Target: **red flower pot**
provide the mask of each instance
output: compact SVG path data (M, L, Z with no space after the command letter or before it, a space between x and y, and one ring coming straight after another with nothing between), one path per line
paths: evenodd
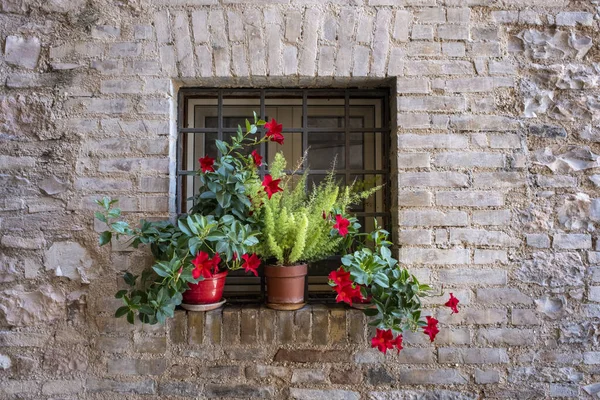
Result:
M188 284L190 288L183 293L183 302L187 304L211 304L219 302L221 300L225 283L225 279L228 273L228 270L214 275L210 278L206 278L196 284Z

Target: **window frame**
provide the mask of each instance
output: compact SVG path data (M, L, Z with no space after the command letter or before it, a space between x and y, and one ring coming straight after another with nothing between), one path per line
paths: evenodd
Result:
M224 133L236 130L223 127L223 97L232 98L236 96L250 96L255 102L258 97L260 104L258 112L261 119L266 119L266 110L265 99L276 98L278 93L286 98L295 93L297 99L302 98L302 128L283 128L286 132L302 134L302 150L308 149L308 134L313 133L343 132L345 136L345 156L348 161L350 149L349 142L351 132L359 132L380 133L383 147L382 158L382 169L364 170L344 168L346 183L351 175L382 175L385 185L383 202L387 205L384 212L364 212L356 213L366 218L382 217L387 224L391 226L391 188L391 155L391 112L390 107L391 87L365 89L359 88L194 88L180 88L178 93L175 173L176 185L175 199L177 216L185 215L187 211L182 209L186 200L183 191L183 179L189 174L189 170L182 169L184 160L184 134L216 133L218 139L222 141ZM344 98L344 114L345 122L343 128L310 128L308 122L309 99L320 98L333 98L340 99ZM381 128L351 128L350 117L351 99L368 99L371 98L381 100ZM217 128L192 128L186 127L188 119L188 100L199 97L212 97L217 99ZM321 292L308 290L310 275L306 280L306 298L311 301L324 302L332 302L333 296ZM264 299L265 285L264 274L260 274L260 295L255 301ZM327 170L311 170L312 174L327 174ZM259 152L264 156L266 152L266 145L262 143ZM263 176L266 172L265 167L261 166L259 172ZM260 136L264 135L264 129L259 129ZM306 161L300 174L306 169ZM319 274L312 277L320 277L324 276ZM393 240L394 233L390 231ZM248 284L253 287L258 284Z

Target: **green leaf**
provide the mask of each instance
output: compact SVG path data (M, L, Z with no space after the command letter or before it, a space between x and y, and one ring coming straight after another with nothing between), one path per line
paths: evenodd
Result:
M193 236L193 235L187 227L184 221L182 220L178 220L178 226L181 231L188 236Z
M367 308L363 310L364 314L368 316L375 316L379 314L378 310L375 308Z
M126 290L120 290L115 294L115 298L122 298L126 295L128 291Z
M121 317L129 312L129 307L127 306L124 306L120 307L116 310L115 315L116 318L120 318Z
M116 231L116 232L124 235L129 228L129 224L127 222L123 221L118 221L116 222L111 224L111 228Z
M107 220L103 213L97 211L97 212L94 213L96 219L100 220L102 222L107 223Z
M124 281L130 286L134 286L137 276L135 276L132 274L128 272L126 272L123 277Z
M112 238L112 233L109 231L105 231L101 233L99 237L99 245L102 246L103 246L110 242Z
M224 141L218 140L217 141L216 139L215 144L221 154L222 155L228 154L227 153L227 145Z
M134 322L134 318L135 316L133 311L131 311L127 313L127 321L131 324L133 325L135 321Z
M121 214L121 210L118 208L114 208L110 210L109 210L107 214L109 218L118 218Z

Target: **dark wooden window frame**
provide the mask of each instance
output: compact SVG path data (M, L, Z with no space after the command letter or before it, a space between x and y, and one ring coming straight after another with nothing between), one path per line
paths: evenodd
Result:
M384 202L387 206L386 212L357 212L357 216L372 217L382 217L389 224L391 220L389 206L391 205L390 158L391 139L390 130L390 87L368 89L348 88L344 89L322 88L291 88L287 89L275 88L270 89L242 88L231 89L217 88L180 88L178 95L177 143L176 197L177 211L179 216L186 212L182 208L183 200L182 185L183 177L189 175L191 171L182 169L183 155L183 145L182 135L188 133L216 133L219 140L223 140L223 133L236 132L236 128L223 128L223 100L225 96L230 98L248 96L254 99L260 99L260 118L265 120L265 99L280 96L302 99L302 128L284 128L284 133L301 133L303 152L308 146L308 134L313 133L319 133L344 132L346 141L345 150L346 161L350 159L350 150L349 141L351 132L377 132L382 133L383 150L383 169L377 170L344 169L340 170L346 177L346 182L350 181L350 175L382 175L386 184ZM345 122L343 128L310 128L308 122L308 100L313 98L344 98L344 114ZM369 99L367 98L382 99L382 123L380 128L350 128L350 99ZM217 128L190 128L186 126L188 108L187 100L200 97L217 98ZM228 295L228 301L243 303L258 302L264 300L265 284L263 275L261 272L260 291L246 296L242 295L234 297ZM307 299L313 302L333 302L333 293L309 292L307 279L306 291ZM327 170L311 170L311 174L327 174ZM266 152L266 145L262 143L260 151L263 156ZM261 175L265 173L264 165L260 170ZM264 130L260 130L260 134L264 135Z

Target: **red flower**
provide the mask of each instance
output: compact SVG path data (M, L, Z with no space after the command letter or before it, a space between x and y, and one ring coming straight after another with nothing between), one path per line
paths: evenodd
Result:
M255 150L253 150L251 154L253 158L254 163L257 167L262 165L262 161L263 157Z
M348 233L348 227L350 223L349 220L345 219L342 215L338 214L336 216L336 222L333 227L333 228L338 230L339 234L342 236L346 236Z
M249 255L245 253L242 257L243 261L244 259L244 263L242 266L245 270L247 272L251 272L256 276L258 276L257 272L257 268L259 267L261 262L259 258L258 258L256 254Z
M457 313L459 312L457 306L459 304L459 300L455 297L454 298L453 293L450 293L450 299L444 305L452 309L452 313Z
M265 128L267 128L267 131L265 135L271 141L273 141L283 145L284 137L281 133L282 131L282 124L277 124L277 120L273 119L265 124Z
M273 180L271 175L267 174L264 179L262 183L267 193L269 199L271 199L272 195L278 192L283 191L283 189L278 186L281 180L282 179L277 179Z
M423 327L424 331L425 334L429 335L431 343L432 342L433 342L436 336L439 332L439 330L437 326L438 322L438 320L432 317L428 316L426 316L427 324L427 326Z
M336 297L336 303L344 302L352 306L353 299L362 299L362 295L358 286L354 287L350 284L342 286L340 285L334 287L334 288L338 294Z
M324 209L322 213L322 218L325 219L327 219L327 215Z
M199 159L199 162L203 173L210 172L214 172L213 164L214 164L215 159L212 158L208 156Z
M399 355L400 350L404 349L403 348L402 344L403 338L401 334L400 334L391 342L393 346L394 346L397 348L397 352Z
M212 261L213 266L213 270L215 274L218 273L219 265L221 259L218 253L216 253L211 261Z
M213 260L210 260L209 255L201 250L197 255L195 259L190 262L196 267L192 271L192 275L194 279L198 279L201 276L208 278L212 277L211 269L212 269L214 265ZM218 257L218 253L215 257Z
M387 350L394 348L395 342L393 339L393 334L391 330L385 330L377 329L376 333L376 337L373 337L371 343L373 348L377 347L379 351L380 351L386 354Z
M341 266L338 270L330 272L329 277L328 275L329 280L333 281L336 285L341 286L351 285L352 283L350 280L350 272L346 272Z

